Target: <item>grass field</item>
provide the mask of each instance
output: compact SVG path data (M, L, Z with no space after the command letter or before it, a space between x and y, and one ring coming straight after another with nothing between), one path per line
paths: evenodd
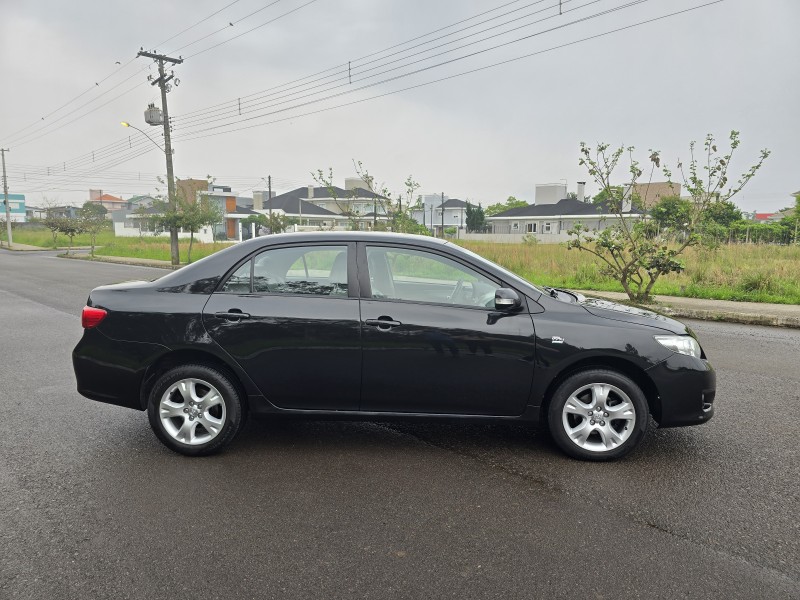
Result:
M741 301L800 304L800 246L746 245L721 246L716 252L692 247L682 256L686 269L683 273L661 276L655 287L654 294ZM623 292L620 284L600 274L600 261L587 253L574 250L568 250L562 245L499 244L461 241L461 245L509 269L531 281L545 285L576 289Z
M691 247L683 257L686 270L679 274L663 276L655 286L654 294L743 301L800 304L800 246L746 245L730 245L712 251ZM599 261L587 253L567 249L562 245L501 244L459 241L461 245L511 270L534 283L568 288L604 291L622 291L621 285L601 275ZM105 231L97 236L97 255L142 258L168 261L170 256L168 239L149 236L130 238L115 238L112 231ZM48 230L17 229L14 233L14 242L52 248L52 235ZM226 247L227 243L207 244L194 243L192 254L193 261ZM74 246L89 245L88 235L75 236ZM181 261L186 262L189 241L181 241ZM57 247L68 246L67 237L57 236Z
M170 261L170 244L168 238L151 236L135 237L115 237L113 231L102 231L96 238L96 256L111 256ZM66 236L58 235L54 247L52 235L49 230L18 229L13 232L13 239L15 243L31 245L47 248L68 248L69 240ZM192 261L198 260L226 247L228 243L204 244L195 241L192 248ZM88 235L76 235L73 241L73 246L90 246L90 239ZM188 240L180 240L180 258L184 264L187 259L189 244Z

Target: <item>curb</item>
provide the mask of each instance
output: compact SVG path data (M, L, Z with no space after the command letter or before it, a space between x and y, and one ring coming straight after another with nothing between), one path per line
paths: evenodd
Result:
M800 329L800 312L797 316L791 315L771 314L767 312L771 305L764 304L764 312L749 312L725 309L729 307L707 308L699 308L673 305L668 301L658 300L653 304L649 305L631 304L643 309L660 312L667 316L712 321ZM620 293L596 291L579 291L586 296L627 303L627 298L622 298ZM712 304L714 300L708 300Z
M58 258L87 261L90 262L101 262L113 264L121 264L131 266L158 268L166 270L176 270L187 265L181 265L174 267L169 263L165 261L159 261L148 259L141 259L148 262L139 262L134 259L129 260L124 257L104 257L95 256L94 258L86 254L58 254Z
M703 320L767 326L793 328L800 329L800 317L788 317L773 315L757 314L701 309L676 308L665 304L659 306L658 310L669 316Z

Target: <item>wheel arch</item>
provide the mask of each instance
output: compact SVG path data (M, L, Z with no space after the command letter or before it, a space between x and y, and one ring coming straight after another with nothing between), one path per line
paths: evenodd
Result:
M594 356L581 359L567 366L551 381L544 393L539 411L539 422L547 424L547 413L550 403L555 392L562 382L571 376L579 372L595 368L608 369L618 372L630 378L639 386L646 398L650 413L657 423L661 421L661 402L657 387L644 369L632 362L623 358L607 356Z
M140 389L140 403L143 410L147 408L148 398L153 387L160 376L172 368L188 364L198 364L217 369L229 377L239 392L243 407L248 410L248 386L240 375L240 371L223 359L213 353L194 349L179 349L165 353L148 367L142 381Z

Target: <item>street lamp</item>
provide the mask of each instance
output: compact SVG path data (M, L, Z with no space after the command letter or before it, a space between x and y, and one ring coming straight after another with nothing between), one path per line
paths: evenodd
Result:
M123 120L120 124L124 127L134 128L146 137L165 154L166 160L167 176L168 198L168 202L172 210L176 213L178 209L175 191L175 187L172 158L172 152L170 144L168 122L169 121L165 121L165 148L163 148L144 131ZM171 261L172 265L179 265L179 256L178 233L177 228L173 222L169 229L170 233ZM162 88L162 96L164 96L164 106L166 103L164 93Z
M162 147L145 132L139 128L130 124L129 122L123 121L120 124L124 127L131 128L135 129L141 133L151 141L161 151L166 154L166 150Z

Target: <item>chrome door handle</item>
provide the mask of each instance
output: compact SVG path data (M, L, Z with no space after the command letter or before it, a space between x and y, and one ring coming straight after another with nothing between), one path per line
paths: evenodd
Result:
M368 319L365 321L366 325L373 326L377 327L382 330L386 330L402 325L402 323L398 321L393 320L389 318L380 318L378 319Z
M231 320L235 320L246 319L250 317L250 314L242 312L236 309L232 309L229 311L215 312L215 317L222 319Z

